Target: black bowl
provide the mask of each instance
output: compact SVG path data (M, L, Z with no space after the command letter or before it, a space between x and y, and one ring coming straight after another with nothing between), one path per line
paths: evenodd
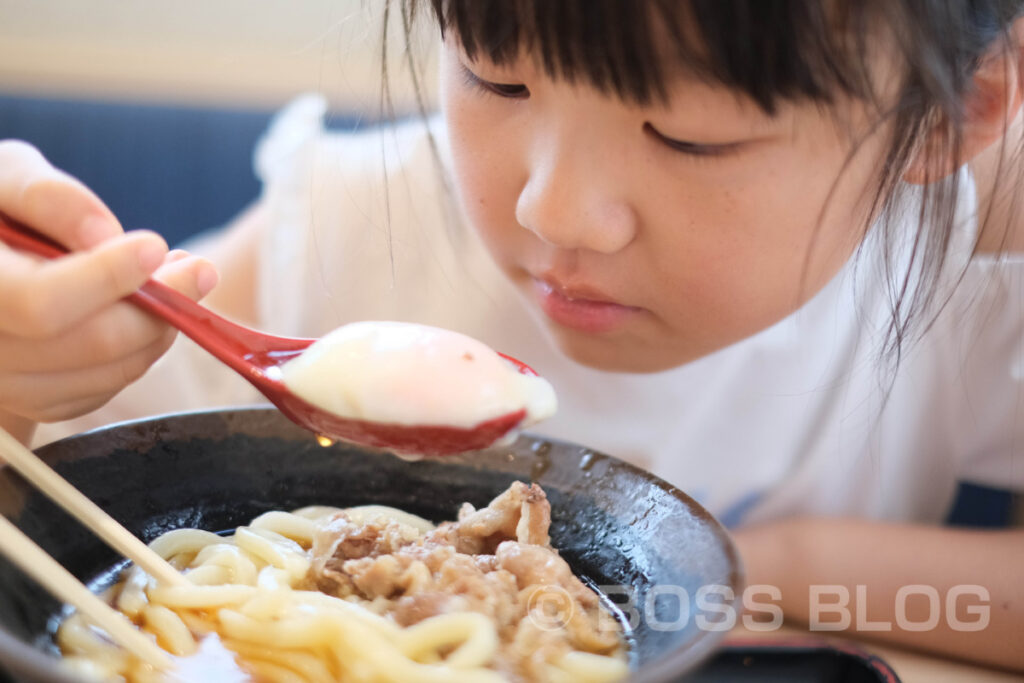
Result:
M62 440L39 449L38 454L69 481L146 542L167 530L187 526L217 531L231 529L270 509L290 509L312 504L344 506L372 503L398 507L434 520L452 519L463 500L481 507L515 480L535 481L545 489L552 504L552 541L577 574L604 591L634 622L631 653L635 681L673 681L709 654L724 632L705 626L712 616L698 613L697 590L707 585L721 602L712 613L735 609L742 582L737 555L725 531L712 516L679 490L635 467L576 445L523 435L513 446L412 463L342 444L324 448L273 409L245 409L184 414L121 424ZM55 666L51 630L61 605L0 556L0 662L21 680L71 681ZM0 510L78 578L94 584L120 563L116 554L7 467L0 470Z

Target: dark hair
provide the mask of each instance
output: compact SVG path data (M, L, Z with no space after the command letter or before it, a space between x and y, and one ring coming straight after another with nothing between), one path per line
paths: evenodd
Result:
M663 66L666 55L659 53L658 31L667 31L679 62L701 77L744 93L771 115L781 100L831 104L838 96L852 96L876 106L880 120L892 126L889 149L871 197L872 216L881 218L884 241L891 244L898 236L888 210L896 204L900 179L919 149L946 158L958 158L963 134L964 101L975 69L1000 40L1010 41L1009 25L1021 10L1022 0L429 0L429 7L442 33L454 32L470 58L479 55L503 65L525 51L537 57L549 77L584 83L629 102L644 103L665 97ZM891 257L886 262L892 316L884 353L896 363L913 323L933 305L953 233L959 186L957 182L938 182L937 175L925 183L908 272L898 273ZM901 59L902 79L895 101L882 102L868 68L870 51L878 47L866 36L889 35ZM402 19L407 29L426 0L402 0Z

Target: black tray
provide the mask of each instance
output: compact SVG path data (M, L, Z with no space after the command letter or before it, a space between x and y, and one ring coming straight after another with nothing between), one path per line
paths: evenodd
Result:
M889 665L879 657L854 647L838 646L821 642L797 641L734 643L723 648L705 665L691 674L680 679L680 683L737 683L775 681L790 683L899 683L899 678Z

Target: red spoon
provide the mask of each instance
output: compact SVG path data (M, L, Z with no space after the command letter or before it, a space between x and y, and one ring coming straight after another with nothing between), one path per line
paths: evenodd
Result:
M280 379L280 373L272 370L301 354L315 339L278 337L263 333L229 322L176 291L154 280L148 280L137 292L127 297L128 301L169 323L245 378L292 421L322 437L408 454L443 455L484 448L491 445L522 422L527 413L523 409L488 420L469 428L434 425L411 425L375 422L341 417L317 407L293 394ZM0 213L0 240L15 248L49 258L57 258L68 253L68 249L22 224ZM538 375L530 366L503 354L499 354L527 375Z

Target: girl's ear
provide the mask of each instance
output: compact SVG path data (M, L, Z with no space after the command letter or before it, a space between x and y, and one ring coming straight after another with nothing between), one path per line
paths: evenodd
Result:
M944 119L933 127L912 159L903 179L910 183L921 184L936 181L953 173L1003 136L1021 109L1024 71L1024 21L1018 19L1010 30L1006 41L1000 41L999 47L984 58L975 72L965 94L961 145L957 154L946 145L948 121Z

